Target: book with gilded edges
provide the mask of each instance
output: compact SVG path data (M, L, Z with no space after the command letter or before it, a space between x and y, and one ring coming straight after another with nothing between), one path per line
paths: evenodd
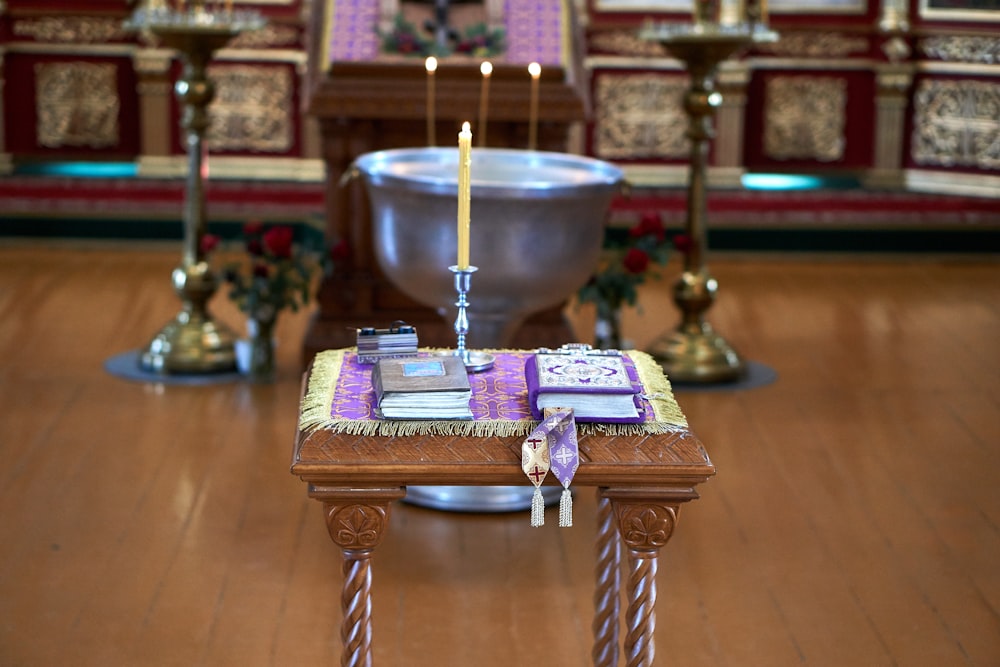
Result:
M471 389L467 373L461 358L449 355L378 359L372 371L372 384L375 394L377 416L386 419L473 419L470 407Z
M644 421L641 383L633 363L626 355L547 353L540 352L528 357L525 366L525 378L528 390L528 401L533 417L540 420L544 408L573 408L576 420L582 422L637 423Z

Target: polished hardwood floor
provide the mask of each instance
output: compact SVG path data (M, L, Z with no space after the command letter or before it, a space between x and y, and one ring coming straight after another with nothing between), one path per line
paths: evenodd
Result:
M660 562L656 664L689 666L876 665L1000 665L1000 266L990 259L719 257L711 261L722 288L710 320L749 358L776 370L775 383L746 391L678 391L678 400L719 469L688 507ZM288 471L297 411L300 344L309 313L290 314L279 323L280 373L275 385L166 386L125 381L102 370L106 358L142 345L178 309L168 281L175 248L7 243L0 254L0 666L334 665L339 663L339 555L326 533L320 506ZM587 488L577 495L576 527L530 529L527 513L494 516L441 513L399 503L374 564L376 665L581 666L589 662L595 500ZM642 348L677 319L665 284L644 289L642 313L628 312L625 334ZM239 327L239 314L220 296L213 307L220 318ZM589 339L587 310L569 310L581 340Z

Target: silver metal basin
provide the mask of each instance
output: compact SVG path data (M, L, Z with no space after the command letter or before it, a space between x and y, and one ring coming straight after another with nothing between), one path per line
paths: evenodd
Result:
M561 303L588 279L599 259L607 210L623 179L622 171L609 163L570 154L509 149L473 148L471 160L470 263L480 269L473 275L470 293L468 348L504 348L527 315ZM420 303L436 308L448 320L454 322L456 294L453 275L447 269L457 261L457 198L458 148L390 149L363 155L354 164L364 179L371 204L374 245L379 266L396 287Z

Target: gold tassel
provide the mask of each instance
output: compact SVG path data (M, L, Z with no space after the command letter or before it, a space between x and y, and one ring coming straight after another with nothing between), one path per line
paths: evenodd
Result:
M532 497L531 510L531 516L530 525L533 527L541 527L544 523L544 501L542 493L539 487L536 487Z
M559 527L572 527L572 494L567 486L563 491L561 495L559 507Z

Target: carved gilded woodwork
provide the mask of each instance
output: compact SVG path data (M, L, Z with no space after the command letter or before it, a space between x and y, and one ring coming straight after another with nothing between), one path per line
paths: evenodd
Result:
M234 39L226 46L230 49L253 49L289 47L296 47L300 41L300 34L297 27L272 23L268 23L262 29L242 33Z
M804 31L802 32L783 32L779 41L759 45L758 49L763 53L784 57L817 58L841 58L856 54L862 54L868 51L868 41L866 37L849 35L838 33Z
M764 149L766 155L774 160L812 159L824 162L832 162L842 159L844 155L847 93L847 82L843 78L803 76L773 76L766 81Z
M632 158L684 159L689 151L689 142L686 136L687 118L683 110L683 97L687 87L686 79L655 74L633 74L629 75L598 75L595 84L596 116L594 134L594 153L604 159Z
M127 35L122 29L121 19L94 17L66 16L42 17L44 18L16 20L13 24L13 33L20 37L28 37L41 42L92 44L124 39Z
M923 80L918 84L914 97L914 126L911 143L911 156L916 163L924 165L971 167L982 169L1000 169L1000 85L994 82L974 80Z
M211 151L246 151L266 153L283 153L291 150L294 144L293 92L294 84L292 73L286 66L265 66L230 64L218 64L208 67L208 74L216 86L216 96L210 107L211 124L206 138Z
M117 145L120 137L119 118L120 102L117 81L117 68L114 64L82 62L35 63L37 144L48 148L69 147L107 148Z
M613 30L596 33L590 36L589 45L591 50L610 53L618 55L644 57L668 57L666 50L661 44L648 40L639 39L636 30Z
M992 65L1000 63L1000 37L980 35L976 36L941 35L920 39L918 48L923 55L929 58L943 61L977 63Z

